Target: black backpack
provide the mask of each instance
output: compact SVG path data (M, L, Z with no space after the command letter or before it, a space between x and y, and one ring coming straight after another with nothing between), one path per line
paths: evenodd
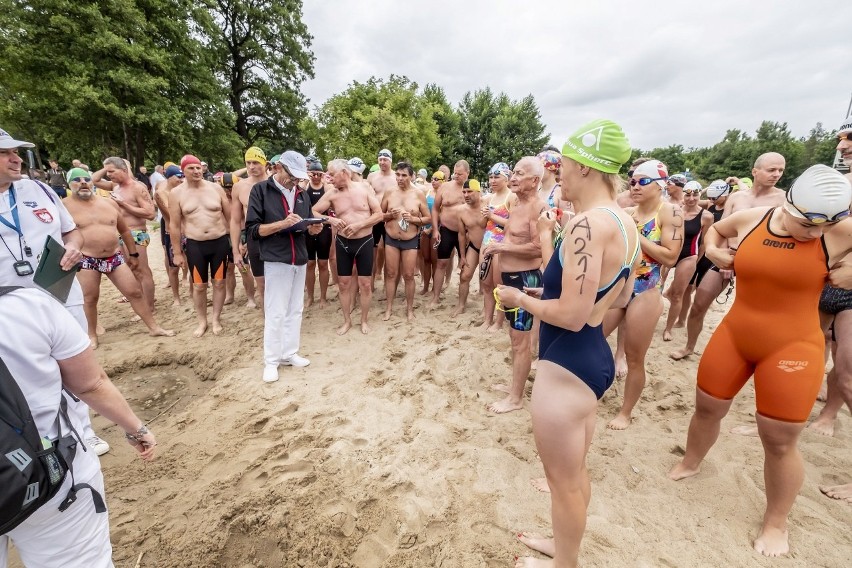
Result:
M56 425L67 424L73 433L52 441L42 436L37 429L25 397L6 365L0 357L0 535L7 533L22 523L41 506L53 498L60 489L67 473L72 474L72 486L65 500L61 503L59 510L64 511L75 501L77 491L84 488L91 489L96 512L105 512L106 508L101 495L87 484L74 484L71 466L75 455L79 437L68 419L66 398L62 396L56 418ZM0 296L4 295L21 287L0 287ZM80 445L86 451L85 444Z

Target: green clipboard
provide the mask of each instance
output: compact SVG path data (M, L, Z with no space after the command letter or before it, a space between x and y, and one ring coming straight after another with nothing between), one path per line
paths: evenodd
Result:
M80 267L78 263L71 271L66 271L61 268L60 263L66 251L65 247L49 235L46 240L44 249L41 254L38 265L33 277L33 282L55 297L64 304L67 300L77 272Z

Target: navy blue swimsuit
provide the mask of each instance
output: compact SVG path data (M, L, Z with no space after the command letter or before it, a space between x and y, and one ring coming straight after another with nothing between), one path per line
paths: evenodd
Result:
M573 332L541 321L539 358L557 364L574 374L589 386L599 400L614 381L615 370L612 352L603 334L602 325L593 327L587 324L579 331ZM560 241L543 274L543 300L559 298L562 291L563 268ZM621 269L611 282L597 291L595 303L605 296L620 280L629 278L639 248L638 237L637 244L632 256L627 258ZM600 208L611 214L618 223L629 255L629 244L624 225L618 215L608 208Z

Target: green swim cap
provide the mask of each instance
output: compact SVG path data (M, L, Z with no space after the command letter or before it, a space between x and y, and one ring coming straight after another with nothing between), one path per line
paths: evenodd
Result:
M72 168L67 174L66 178L69 183L72 179L81 177L86 178L91 178L91 173L85 169L79 168Z
M281 155L279 154L275 155L267 162L274 164L276 164L279 162Z
M622 165L629 159L631 152L630 143L620 126L610 120L598 119L581 127L570 136L563 146L562 151L563 155L593 169L606 173L617 173Z
M371 166L369 171L371 172L371 173L379 170L379 164L375 164Z

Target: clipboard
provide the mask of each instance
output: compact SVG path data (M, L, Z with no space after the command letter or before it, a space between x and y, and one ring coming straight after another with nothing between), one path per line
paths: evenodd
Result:
M41 254L38 265L33 277L33 282L52 295L64 304L67 300L77 272L80 267L79 263L70 271L66 271L61 268L60 263L66 251L65 247L51 236L47 236L44 249Z
M305 231L311 225L323 223L327 221L327 218L305 218L300 221L288 229L291 231Z

